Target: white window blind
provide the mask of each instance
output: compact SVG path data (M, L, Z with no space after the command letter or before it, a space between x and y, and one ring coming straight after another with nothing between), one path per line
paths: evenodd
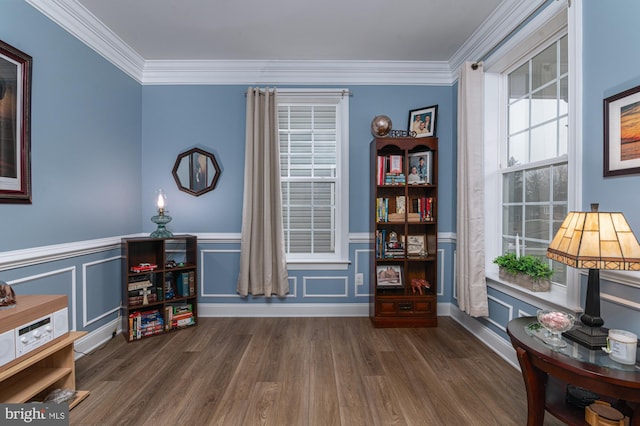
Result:
M346 166L348 149L346 137L346 95L343 91L317 92L282 92L278 91L278 116L285 244L288 260L324 260L328 261L342 259L346 254L348 213L347 209L348 185Z

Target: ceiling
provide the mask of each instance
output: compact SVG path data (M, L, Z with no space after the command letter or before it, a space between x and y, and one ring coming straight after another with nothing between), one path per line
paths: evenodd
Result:
M502 0L359 0L186 0L77 0L146 60L345 60L448 61L471 35L500 4Z
M281 75L284 62L288 73L282 81L315 83L313 76L304 81L296 81L294 76L319 70L318 81L333 82L327 76L327 66L336 75L347 67L357 68L358 82L376 82L388 81L391 67L399 84L450 84L452 72L468 57L478 59L532 13L544 0L351 0L25 0L129 74L144 83L157 84L180 80L185 83L226 82L257 80L279 82L276 76L265 77L265 70L276 69ZM431 79L423 77L429 74L442 74Z

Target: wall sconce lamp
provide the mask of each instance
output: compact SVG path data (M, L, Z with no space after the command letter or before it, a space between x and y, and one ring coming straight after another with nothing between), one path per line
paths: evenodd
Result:
M149 235L153 238L166 238L173 237L173 233L167 230L165 226L173 219L171 217L165 214L166 196L161 188L160 190L159 188L157 202L158 211L158 215L153 216L150 220L157 225L157 229Z
M622 213L618 212L598 212L598 204L591 204L591 212L569 212L547 250L547 257L572 267L589 269L584 313L581 317L581 325L562 334L567 338L591 349L598 349L606 345L607 329L602 328L604 321L600 316L599 269L640 271L640 245Z

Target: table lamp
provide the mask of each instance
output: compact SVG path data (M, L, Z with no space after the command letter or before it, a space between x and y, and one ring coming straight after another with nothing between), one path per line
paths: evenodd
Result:
M591 204L591 212L569 212L547 250L547 257L551 259L575 268L589 268L584 315L580 318L581 324L562 335L567 338L591 349L598 349L606 345L607 330L602 328L604 321L600 316L599 269L640 271L640 245L622 213L618 212L598 212L598 204Z
M166 225L173 219L170 216L165 214L166 196L161 188L158 192L157 204L158 210L158 215L153 216L150 220L157 225L157 229L149 235L153 238L169 238L174 236L170 231L166 229Z

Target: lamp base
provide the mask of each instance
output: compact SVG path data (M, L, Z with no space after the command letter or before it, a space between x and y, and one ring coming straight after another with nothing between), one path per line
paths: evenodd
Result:
M154 232L150 234L150 237L155 238L169 238L173 237L173 233L172 233L166 229L165 225L169 223L172 219L170 216L161 214L151 217L151 221L157 224L157 228Z
M607 346L608 329L603 327L592 327L580 324L578 327L563 333L563 337L575 342L592 350L597 349L597 350Z

